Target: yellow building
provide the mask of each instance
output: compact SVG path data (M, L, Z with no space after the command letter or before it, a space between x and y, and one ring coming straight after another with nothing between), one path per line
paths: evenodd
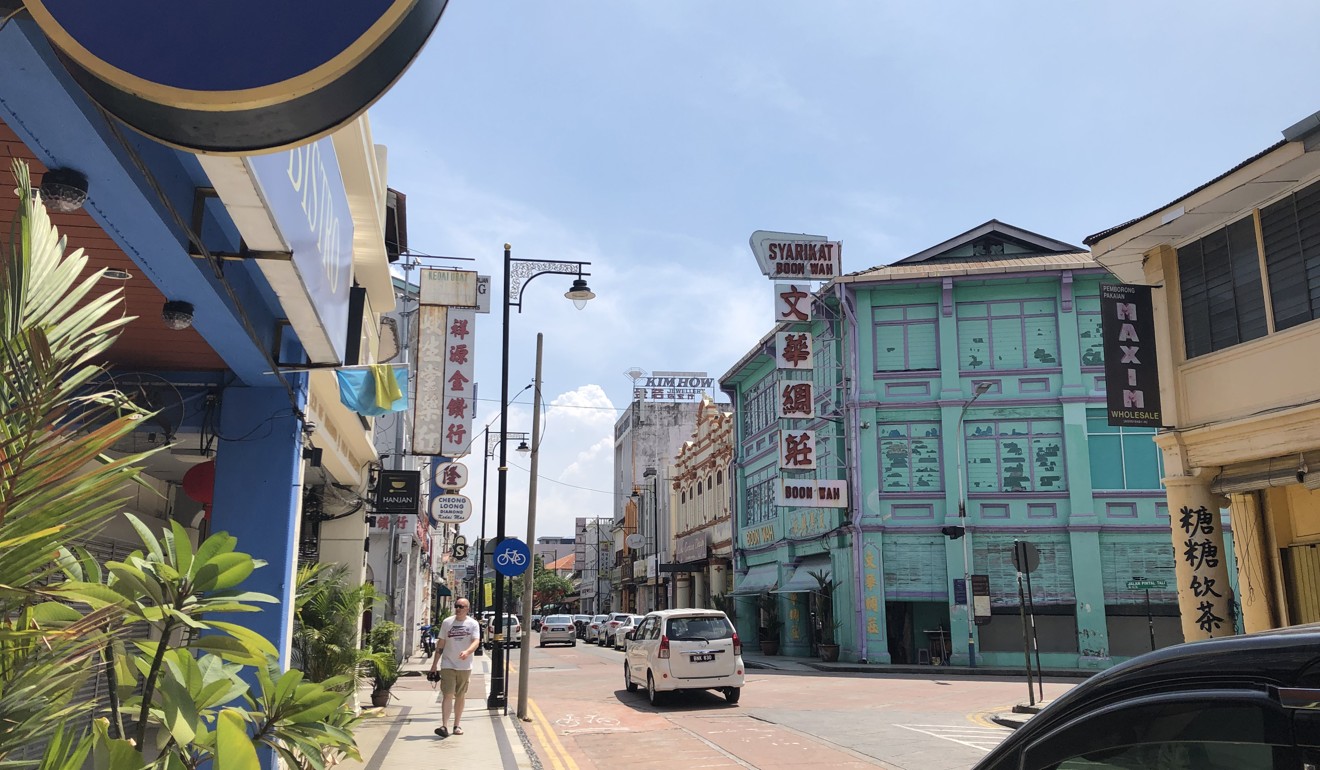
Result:
M683 445L675 459L670 490L675 538L675 586L674 607L713 608L713 597L730 593L732 589L733 532L729 506L731 482L729 475L733 452L733 432L734 415L708 397L703 397L698 409L693 437Z
M1205 514L1228 506L1238 567L1238 595L1244 627L1249 632L1320 620L1320 454L1320 192L1320 117L1319 113L1283 131L1283 140L1154 212L1086 238L1096 259L1126 283L1152 286L1163 428L1155 439L1163 455L1184 637L1189 640L1233 634L1230 600L1214 589L1228 585L1219 516Z

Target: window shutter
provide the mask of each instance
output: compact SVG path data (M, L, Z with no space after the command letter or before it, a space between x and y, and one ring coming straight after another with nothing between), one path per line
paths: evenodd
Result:
M1268 330L1266 317L1265 302L1261 277L1254 222L1252 217L1246 217L1227 227L1227 239L1233 277L1234 293L1237 309L1238 339L1244 342L1265 336Z
M1320 315L1320 183L1315 183L1295 194L1295 203L1300 247L1307 277L1308 298L1312 319Z
M1298 233L1294 196L1290 196L1261 210L1261 226L1276 329L1283 330L1311 320L1311 310L1305 265Z
M1177 250L1179 276L1186 354L1189 359L1212 352L1211 340L1201 242L1198 241Z

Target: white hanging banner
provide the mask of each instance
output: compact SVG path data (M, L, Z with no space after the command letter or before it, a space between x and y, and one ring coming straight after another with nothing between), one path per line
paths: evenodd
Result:
M442 424L440 451L432 453L454 458L465 456L470 453L473 417L475 412L474 360L475 342L475 310L449 308L444 329L444 359Z
M460 494L444 494L430 498L429 513L431 524L436 525L444 523L464 523L472 516L473 507L470 498Z
M441 451L444 411L443 400L445 338L442 331L446 326L447 310L444 306L421 305L418 310L418 336L416 358L416 397L413 430L412 453L420 455L436 455L445 454Z
M815 417L813 383L809 381L780 381L777 386L779 391L778 416L781 419L810 419Z
M781 369L788 369L806 371L812 371L814 366L813 353L813 336L808 332L777 332L776 337L776 368Z
M462 489L468 481L468 472L465 466L456 462L438 462L433 465L433 484L440 489L448 491L456 491Z
M815 452L816 448L815 431L811 430L780 430L779 435L779 468L785 470L816 470Z

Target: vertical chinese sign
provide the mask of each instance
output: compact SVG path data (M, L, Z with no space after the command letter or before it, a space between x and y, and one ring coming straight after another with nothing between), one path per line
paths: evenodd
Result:
M472 271L428 269L421 271L420 281L416 356L417 398L413 429L412 454L454 458L468 455L472 440L472 423L475 412L475 317L479 303L479 277Z
M1203 505L1182 505L1174 521L1177 566L1184 632L1188 641L1232 635L1236 632L1228 579L1220 512Z
M441 450L438 454L452 458L466 456L470 451L473 415L475 411L474 361L475 311L468 309L449 309L444 336L444 376L442 396Z

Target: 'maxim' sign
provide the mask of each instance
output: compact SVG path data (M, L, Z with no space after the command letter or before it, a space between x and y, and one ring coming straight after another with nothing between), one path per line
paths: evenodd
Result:
M1162 427L1162 420L1155 343L1155 333L1150 286L1105 284L1100 290L1108 424L1114 426Z

